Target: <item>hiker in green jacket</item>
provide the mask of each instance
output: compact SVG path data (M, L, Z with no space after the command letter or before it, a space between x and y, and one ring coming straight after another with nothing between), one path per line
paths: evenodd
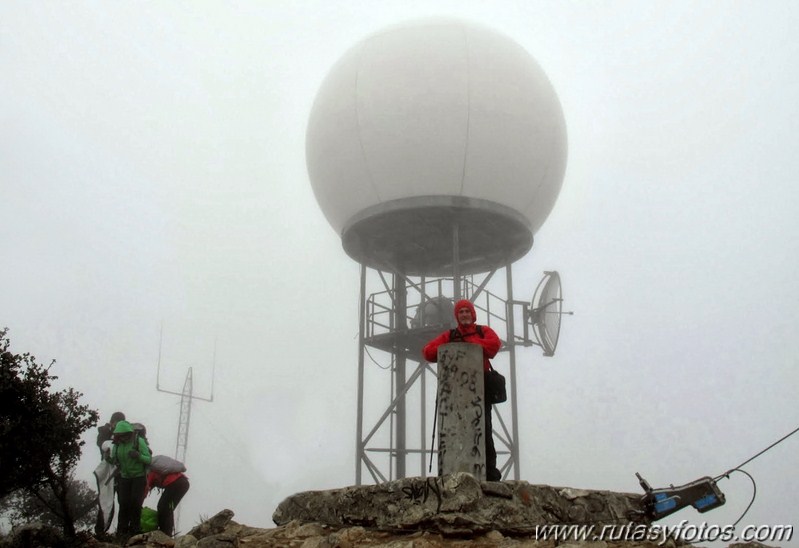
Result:
M113 434L113 445L110 455L110 461L118 466L119 470L118 496L119 510L117 533L121 535L133 535L139 533L142 507L146 485L146 467L151 461L151 455L148 445L143 437L135 433L132 425L126 421L120 421L116 424Z

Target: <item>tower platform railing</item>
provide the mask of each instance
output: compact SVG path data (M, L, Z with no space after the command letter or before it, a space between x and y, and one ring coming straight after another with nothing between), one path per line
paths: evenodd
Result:
M422 278L417 284L412 281L405 283L406 303L404 321L400 323L396 320L395 290L387 286L385 290L371 294L365 302L366 331L364 341L368 345L389 352L401 350L420 356L421 348L431 339L443 331L455 326L453 311L454 302L451 296L454 292L452 278L442 278L426 279ZM492 327L504 342L501 350L507 350L508 316L507 301L489 291L474 281L473 276L462 280L461 295L465 298L472 300L478 315L478 323Z

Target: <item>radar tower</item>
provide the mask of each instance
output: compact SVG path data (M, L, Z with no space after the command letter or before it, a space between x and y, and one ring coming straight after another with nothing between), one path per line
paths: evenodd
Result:
M533 237L553 208L565 175L567 143L565 120L556 94L544 71L520 45L489 28L456 19L436 18L391 26L361 40L339 59L322 83L311 110L306 135L306 158L310 181L320 207L341 238L343 250L360 265L359 336L356 441L356 483L362 484L364 467L375 483L413 475L426 476L428 426L435 390L428 390L428 376L436 377L436 368L421 358L423 344L453 325L453 302L468 297L477 308L478 322L489 325L503 338L502 354L509 360L509 404L493 406L498 457L507 456L506 463L497 462L504 478L519 479L516 365L516 347L540 344L529 336L530 304L514 300L512 264L532 249ZM419 409L418 424L411 411Z

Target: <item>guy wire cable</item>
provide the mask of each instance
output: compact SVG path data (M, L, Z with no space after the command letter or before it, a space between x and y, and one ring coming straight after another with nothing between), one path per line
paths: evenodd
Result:
M791 432L770 445L758 453L737 466L732 468L716 477L712 479L716 481L724 477L728 476L729 473L733 471L740 470L744 466L768 451L780 443L796 433L799 432L799 426Z
M744 511L741 515L732 525L733 529L741 521L748 512L752 506L755 500L757 493L757 488L756 483L753 477L747 472L741 469L736 468L727 472L734 472L736 471L744 474L748 476L753 485L753 492L752 497L748 505Z
M742 469L742 467L754 460L799 431L799 427L798 427L789 433L737 466L726 471L713 479L714 483L723 478L729 479L730 472L739 472L748 476L753 485L753 493L752 498L744 511L732 526L734 527L741 521L751 508L755 500L757 493L757 488L756 483L752 475Z

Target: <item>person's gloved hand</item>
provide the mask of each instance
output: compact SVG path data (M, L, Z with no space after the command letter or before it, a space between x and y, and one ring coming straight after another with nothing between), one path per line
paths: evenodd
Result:
M136 450L130 450L128 453L128 457L132 459L138 460L140 456L140 453Z

